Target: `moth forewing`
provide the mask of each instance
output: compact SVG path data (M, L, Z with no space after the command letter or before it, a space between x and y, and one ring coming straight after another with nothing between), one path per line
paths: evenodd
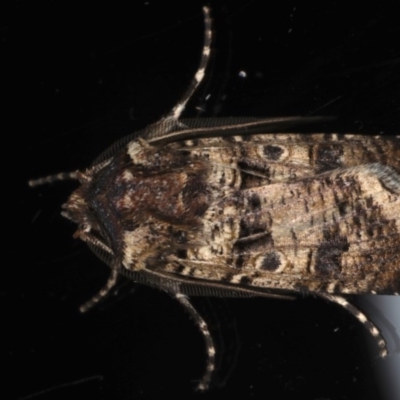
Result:
M335 293L396 293L399 283L399 256L395 248L399 240L398 227L399 193L398 165L399 146L396 140L385 143L394 156L393 166L378 164L379 157L372 158L369 151L377 139L345 135L340 139L333 135L330 144L328 135L282 135L254 135L248 143L243 137L200 139L170 144L155 154L162 172L156 177L146 149L137 152L137 143L130 143L130 153L142 170L147 159L151 183L156 182L156 187L129 200L136 207L141 218L146 217L137 230L125 232L126 249L124 263L126 268L137 268L144 255L167 261L160 269L183 276L248 286ZM153 217L159 225L158 248L149 249L146 244L154 223ZM317 158L326 154L329 145L343 156L334 160ZM360 148L361 139L370 141L368 148ZM315 149L323 142L324 153ZM316 158L304 157L314 150ZM170 198L177 199L173 204L165 202ZM172 159L175 167L167 172ZM329 170L329 163L336 165L333 170ZM132 171L132 177L139 174Z
M228 297L248 297L255 296L292 298L299 293L309 292L341 305L359 319L377 340L382 356L387 355L386 345L378 330L368 318L340 295L345 294L378 293L397 294L400 290L400 138L396 137L338 134L309 134L275 133L300 124L324 120L320 117L204 119L179 119L186 104L203 78L210 54L211 26L209 10L204 7L205 24L204 45L199 68L190 86L182 98L166 117L130 137L123 139L99 156L86 171L54 175L29 182L33 186L64 179L76 179L81 183L63 207L63 215L78 225L75 235L84 241L112 270L110 278L104 288L80 309L85 311L105 296L115 283L118 275L123 274L138 282L164 290L177 299L192 316L204 336L207 352L207 368L197 388L203 390L209 387L215 366L215 347L206 323L190 302L189 296L200 295Z

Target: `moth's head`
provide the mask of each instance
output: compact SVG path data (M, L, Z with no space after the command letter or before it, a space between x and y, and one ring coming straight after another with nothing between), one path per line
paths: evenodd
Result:
M77 228L74 237L95 245L100 247L108 253L112 254L109 244L109 240L106 231L102 225L101 220L96 214L96 212L90 201L90 194L92 181L96 175L102 168L97 167L93 167L83 172L79 171L68 173L62 173L41 178L34 180L28 182L31 187L35 187L40 185L49 184L63 180L75 180L80 183L79 187L71 194L66 203L62 204L62 216L76 224Z
M74 237L79 237L83 238L85 235L89 234L94 230L96 230L98 224L96 221L96 217L93 211L88 203L86 194L87 192L85 182L80 187L73 192L68 199L67 202L62 205L62 216L78 225L78 229L74 235Z
M112 249L112 242L111 238L112 234L106 229L105 218L105 213L102 212L103 207L101 203L101 199L103 195L96 186L96 180L102 168L93 167L84 172L79 173L78 179L81 185L71 194L66 203L62 204L62 216L71 221L77 225L77 229L74 234L74 238L78 238L87 243L92 250L98 255L98 250L104 251L109 255L114 256ZM104 257L99 255L100 258L104 259Z

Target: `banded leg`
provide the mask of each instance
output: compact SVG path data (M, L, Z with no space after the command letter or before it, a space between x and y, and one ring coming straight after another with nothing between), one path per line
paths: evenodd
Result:
M214 342L209 330L207 324L190 302L187 296L180 293L176 293L175 297L185 308L189 313L199 328L204 338L206 346L207 359L206 364L206 370L197 387L198 391L204 391L208 389L210 384L213 372L215 369L215 354L216 352Z
M336 303L342 306L362 323L374 338L378 344L379 350L380 355L382 358L388 356L388 351L386 341L377 327L373 322L369 320L367 316L356 307L350 303L343 297L326 293L319 293L319 296L328 300Z
M104 287L96 294L89 300L79 307L80 312L84 313L94 306L107 296L108 294L115 285L117 281L118 275L118 274L117 270L113 269L112 269L109 277Z

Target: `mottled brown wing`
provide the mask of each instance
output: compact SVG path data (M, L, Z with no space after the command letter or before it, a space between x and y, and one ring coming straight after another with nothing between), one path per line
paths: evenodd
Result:
M342 169L287 184L275 184L246 190L243 195L254 203L254 199L259 198L260 210L246 215L241 221L241 232L251 232L255 220L257 226L265 224L271 251L265 252L265 245L247 240L244 246L239 244L239 252L244 269L260 269L278 276L278 286L298 288L307 288L313 291L325 291L333 293L366 293L370 292L391 293L400 291L400 254L398 250L400 243L400 178L393 169L379 164L368 164ZM252 282L253 285L262 285L267 277L263 274ZM260 257L253 257L258 253Z
M217 138L185 143L186 150L191 147L192 157L206 159L216 170L207 177L220 190L215 190L212 201L202 218L202 230L196 230L189 238L185 255L171 256L164 269L172 274L247 287L339 293L394 293L400 291L400 189L399 166L400 154L398 138L386 139L354 135L337 136L315 135L258 135L249 143L235 136L229 145ZM278 156L274 162L270 160L256 171L266 175L260 186L250 181L252 160L263 161L261 155L269 152ZM242 167L246 159L247 168Z
M181 149L181 151L190 151L197 157L201 157L215 164L224 164L226 169L239 168L241 173L242 187L260 186L278 182L288 182L307 177L311 177L321 173L343 167L351 167L365 164L378 163L391 166L400 174L400 136L375 136L351 134L293 134L281 133L279 134L263 134L222 137L216 137L204 139L196 139L169 144L171 148Z

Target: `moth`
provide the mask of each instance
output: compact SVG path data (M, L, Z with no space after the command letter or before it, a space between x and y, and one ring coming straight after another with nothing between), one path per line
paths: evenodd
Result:
M209 8L204 7L205 34L200 65L187 91L168 115L142 130L117 142L97 158L87 170L53 175L28 182L32 187L66 179L78 180L79 186L63 206L62 215L78 225L74 236L87 243L90 249L111 268L110 277L104 288L80 309L84 312L102 299L113 288L119 275L124 275L136 282L163 290L178 300L192 316L202 333L206 344L207 361L205 372L198 385L199 391L209 388L215 366L215 345L206 323L190 302L191 296L250 297L257 296L290 299L306 292L339 304L361 321L375 338L382 357L387 354L386 343L376 326L359 310L345 299L345 294L399 294L400 287L400 136L384 137L353 134L316 134L276 133L289 127L318 120L318 117L180 119L185 106L203 79L210 56L212 34Z

